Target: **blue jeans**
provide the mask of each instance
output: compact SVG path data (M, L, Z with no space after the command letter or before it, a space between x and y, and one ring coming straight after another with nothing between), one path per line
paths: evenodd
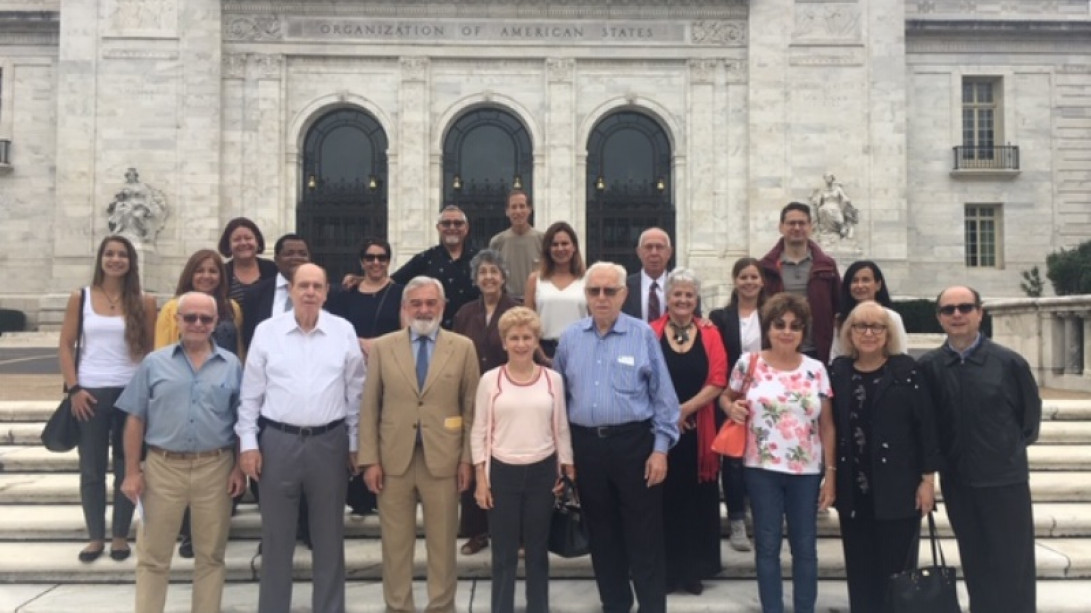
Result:
M821 475L796 475L754 468L745 468L744 476L752 510L756 568L763 613L784 613L780 557L782 534L782 519L786 517L792 560L793 600L795 613L814 613L817 594L817 569L816 530L818 497Z

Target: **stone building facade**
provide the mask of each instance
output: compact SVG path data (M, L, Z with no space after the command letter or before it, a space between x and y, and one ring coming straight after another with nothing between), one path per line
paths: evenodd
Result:
M1091 17L1087 0L602 0L437 2L424 0L0 0L0 263L5 271L0 306L21 308L44 325L55 323L67 292L90 279L92 254L130 193L161 195L162 208L139 226L146 287L168 294L188 253L214 244L226 220L243 214L257 221L268 239L297 229L311 240L319 257L343 263L362 234L382 233L395 245L395 265L435 241L434 218L443 201L464 204L480 236L503 223L499 194L518 184L532 193L537 228L566 219L576 227L588 259L629 257L640 226L657 222L672 230L677 262L698 270L707 299L718 303L729 289L729 270L736 257L763 254L777 237L777 211L789 200L809 201L843 217L823 241L843 265L865 256L880 263L896 296L930 296L949 282L970 282L989 296L1018 296L1020 272L1044 261L1046 253L1091 237Z

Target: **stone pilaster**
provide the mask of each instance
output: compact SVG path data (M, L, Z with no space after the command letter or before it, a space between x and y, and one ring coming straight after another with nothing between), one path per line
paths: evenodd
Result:
M582 168L574 162L578 148L575 141L575 110L576 106L574 84L575 60L570 58L551 58L546 60L547 87L544 143L547 183L535 190L546 197L538 197L535 205L539 229L544 230L546 226L542 220L574 220L580 215L585 200L583 182L578 175Z
M439 192L440 185L430 183L430 177L442 182L441 151L433 149L433 141L430 137L430 60L424 57L403 57L400 62L401 77L398 103L400 140L396 144L398 155L397 179L401 187L390 196L389 215L391 219L401 219L401 223L391 223L390 241L396 250L394 266L400 266L424 246L434 244L436 238L434 221L439 209L435 194Z

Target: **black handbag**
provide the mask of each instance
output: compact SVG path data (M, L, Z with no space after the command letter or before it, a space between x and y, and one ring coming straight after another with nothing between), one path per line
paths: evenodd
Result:
M586 523L573 482L566 476L562 477L563 488L562 492L555 502L551 521L548 545L549 551L564 558L572 558L587 555L590 551L589 540Z
M68 452L77 446L79 441L79 422L72 412L71 399L65 384L64 389L65 395L57 408L47 422L41 434L41 442L49 451L58 452ZM80 357L83 326L83 304L85 297L85 290L81 289L78 316L77 338L74 359L75 366L78 373Z
M929 535L933 565L904 571L891 576L888 582L885 600L885 613L961 613L956 587L956 569L947 565L937 538L933 512L928 514Z

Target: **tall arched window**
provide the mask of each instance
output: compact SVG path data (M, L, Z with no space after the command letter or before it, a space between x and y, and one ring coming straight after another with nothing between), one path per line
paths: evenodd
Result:
M304 143L300 193L296 217L297 232L307 240L311 250L312 260L326 268L331 279L340 279L344 273L359 271L358 250L361 239L370 236L385 238L387 233L387 136L378 121L370 114L359 108L343 108L328 112L316 121L308 131Z
M443 204L453 203L463 208L471 221L470 243L477 247L485 247L492 236L508 227L505 211L507 194L514 187L526 191L533 201L533 157L532 144L526 127L516 116L505 110L489 107L472 109L460 116L448 130L443 147Z
M643 113L625 110L607 115L596 124L588 139L586 184L587 254L589 262L607 260L624 265L631 273L640 269L640 263L634 251L641 231L652 226L662 227L673 238L675 227L675 208L672 197L671 148L667 134L657 121Z

